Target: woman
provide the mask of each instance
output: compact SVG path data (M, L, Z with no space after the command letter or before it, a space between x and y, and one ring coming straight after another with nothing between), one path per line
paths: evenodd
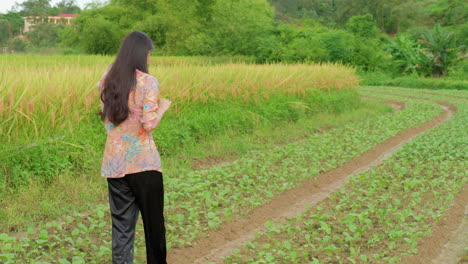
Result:
M141 212L144 226L147 256L147 264L166 263L166 247L163 211L164 203L163 180L160 157L155 145L151 132L158 124L171 103L168 99L159 99L159 91L158 82L156 78L148 74L148 65L150 53L154 48L151 39L142 32L134 31L124 39L114 62L98 83L101 93L101 117L105 124L107 132L107 138L101 172L101 176L107 177L112 225L112 263L133 263L134 233L139 211Z

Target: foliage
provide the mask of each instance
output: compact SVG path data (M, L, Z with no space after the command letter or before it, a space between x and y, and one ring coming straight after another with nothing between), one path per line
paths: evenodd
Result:
M407 38L405 35L398 35L395 39L391 41L388 47L389 51L392 55L392 58L399 72L406 73L417 73L419 69L426 69L429 62L427 58L424 54L420 52L421 46L420 44ZM419 68L421 64L424 67Z
M327 56L327 52L321 45L320 38L318 37L317 30L312 28L300 28L295 31L293 37L289 41L286 39L285 47L282 59L284 61L292 63L297 61L302 62L320 62L325 61Z
M321 44L327 52L326 60L333 62L340 62L346 64L350 63L356 65L352 63L353 59L353 51L355 46L354 39L353 35L343 30L332 30L325 32L320 36Z
M59 14L63 13L68 14L78 14L81 12L81 8L76 4L76 0L61 0L61 1L57 3L53 9L56 9L53 11L48 13L52 14L54 13Z
M124 32L115 24L111 22L106 20L102 17L98 17L96 18L87 20L84 28L82 31L80 36L83 41L83 47L86 52L94 54L114 54L118 51L120 40L124 37Z
M464 152L464 137L467 119L467 105L465 100L443 98L456 104L459 112L446 123L424 133L407 143L381 164L373 166L367 171L354 175L338 190L314 206L308 208L294 218L275 223L271 220L265 224L267 231L255 234L255 238L246 243L222 263L272 263L276 261L291 263L387 263L404 262L401 257L417 253L417 245L449 209L456 194L460 193L467 181L464 170L467 162L463 160ZM361 94L382 100L405 100L407 107L421 106L427 103L401 97L414 91L400 88L394 89L370 87L362 90ZM438 100L448 92L437 95L419 93L418 97L431 100ZM435 115L433 109L422 107L420 111L428 111L424 119ZM401 116L401 120L409 119L412 114ZM390 92L396 96L380 94Z
M274 196L299 185L303 180L315 177L321 172L335 168L402 131L427 121L441 112L440 108L426 102L408 102L404 110L394 113L374 116L325 131L318 131L299 141L268 148L262 151L253 151L232 162L197 170L190 169L167 177L167 234L170 248L189 247L201 234L217 229L221 225L248 213L271 200ZM421 185L416 184L422 180L437 180L429 174L416 177L396 177L387 170L385 182L375 173L368 173L369 177L355 177L326 202L327 210L322 210L323 206L309 209L298 217L281 225L266 224L268 237L263 236L261 241L255 241L243 249L243 254L232 255L226 262L246 263L245 259L250 257L262 260L267 252L279 259L291 260L294 256L293 252L306 245L315 245L315 248L302 249L306 252L312 251L325 257L339 255L354 258L348 249L350 245L364 239L367 246L360 249L363 253L376 247L382 239L408 244L411 250L415 236L422 235L409 228L408 221L424 220L429 217L411 217L411 212L403 210L421 200L415 194L409 203L392 202L382 209L382 200L390 200L388 191L383 191L384 187L393 188L390 195L397 195L420 191ZM68 259L78 255L85 263L103 263L109 260L110 241L109 216L105 206L97 205L87 214L74 213L66 216L63 221L51 221L35 230L31 230L26 239L21 240L5 234L0 237L4 259L17 261L38 258L45 262L54 259ZM440 145L440 140L435 144L411 145L398 160L404 164L411 156L410 165L421 156L414 155L414 148L426 155L434 150L425 147ZM455 147L436 162L442 160L452 163L458 162L445 155L459 157L462 137L457 137L445 147ZM137 259L144 258L144 238L138 225L135 254ZM451 190L452 183L458 182L463 172L456 166L446 166L452 173L444 170L444 175L457 175L443 190ZM386 254L368 255L374 259L397 259L399 252L391 251ZM451 133L442 137L446 141L455 131L462 132L465 115L457 121L458 126L452 126ZM333 100L333 96L322 94L312 100L323 105L329 105L329 99ZM403 227L411 240L404 240L399 229L395 230L395 221ZM346 247L329 251L334 247L327 247L337 239ZM296 263L302 263L312 254L296 254ZM436 219L442 212L434 212L433 208L420 207ZM233 185L239 189L238 195L232 195ZM383 232L390 237L373 236L378 232ZM436 187L447 178L432 182ZM433 205L447 203L446 199L442 199ZM428 139L431 143L437 137L433 135ZM389 186L389 181L402 182ZM96 240L103 241L100 246L95 244ZM346 195L352 195L353 199L348 199ZM264 110L274 111L277 107ZM59 250L67 245L67 250ZM372 206L359 206L366 203ZM436 153L445 153L445 149ZM325 215L331 211L334 215ZM267 183L270 188L263 188ZM371 199L375 196L382 199ZM375 232L364 232L371 229ZM421 229L427 227L420 224ZM399 171L398 176L405 172ZM345 217L335 217L341 214ZM381 217L374 218L374 214ZM402 247L399 243L395 247ZM51 245L45 248L44 244Z
M21 15L18 13L10 11L11 12L9 12L5 14L0 14L0 19L4 19L8 21L8 22L11 26L11 30L13 35L16 35L20 33L24 26L24 21Z
M0 19L0 45L7 43L9 38L9 33L8 28L9 22L5 19Z
M65 26L61 24L43 23L35 25L31 31L27 33L26 37L30 40L31 44L37 47L53 47L58 44L59 40L59 33Z
M362 74L362 85L384 86L401 87L412 88L442 90L468 90L468 84L466 71L468 71L468 67L460 65L460 69L454 69L455 73L455 77L445 78L427 78L416 76L392 76L382 72L368 72Z
M430 10L430 15L433 20L437 23L441 24L443 26L451 26L465 23L468 19L468 2L461 0L448 0L444 1L435 1L427 6Z
M72 27L67 26L58 32L58 36L59 46L66 48L79 48L79 36L77 31Z
M351 105L358 102L352 91L359 84L352 68L334 64L312 65L251 65L230 63L223 65L198 64L196 60L189 60L180 63L151 65L150 70L163 86L161 90L162 95L174 101L172 113L167 116L168 126L155 131L161 140L159 145L161 153L175 155L175 149L192 144L201 138L205 138L231 129L244 131L249 131L259 122L271 122L267 120L294 121L301 117L301 109L285 102L297 102L301 105L307 106L317 102L309 100L311 94L317 94L319 100L327 100L328 104L319 104L311 109L330 109L330 112L341 112L340 104ZM0 152L0 160L9 186L13 188L18 185L27 184L29 176L35 171L41 171L40 176L35 178L43 184L51 180L54 175L89 169L83 159L100 152L91 150L102 148L104 134L100 132L102 124L95 114L98 108L98 88L94 85L111 62L112 57L55 56L49 57L17 55L0 61L9 67L1 67L6 77L0 81L7 89L0 91L0 133L5 135L3 147L16 151ZM59 157L53 158L42 154L45 149ZM72 155L60 156L62 149L76 153ZM329 99L325 99L326 94L336 91ZM38 147L23 147L38 144ZM284 113L274 109L285 109Z
M57 15L61 13L74 14L80 13L81 11L80 7L76 4L76 0L62 0L54 5L51 4L51 0L27 0L20 2L15 5L14 9L19 10L19 14L22 16L40 16L53 15Z
M367 15L359 16L354 16L350 18L346 24L346 27L349 31L358 36L368 38L376 37L378 35L379 31L377 27L376 23L372 15L370 14L365 14Z
M115 54L123 37L134 29L146 32L154 41L156 48L155 53L160 55L231 56L252 56L259 63L283 62L287 63L306 62L339 62L357 67L361 70L383 70L404 73L416 73L422 75L448 75L449 70L464 53L464 48L459 44L466 44L466 24L461 24L467 13L460 8L461 0L448 0L431 2L427 0L391 1L376 0L371 3L366 0L290 0L284 1L268 0L159 0L113 0L106 3L96 2L81 13L80 17L74 19L72 26L43 36L58 35L58 41L52 41L50 45L77 52L81 51L93 54ZM50 13L59 12L78 12L74 0L63 0L53 7L48 0L29 0L17 6L20 10L16 15L31 13L40 14L45 10ZM450 27L439 31L435 29L430 33L427 27L438 21ZM448 30L457 35L458 39L447 35L447 39L440 34ZM442 21L444 17L453 17L453 21ZM390 41L395 33L399 33L394 41ZM458 41L457 46L453 47L452 41ZM32 46L39 47L37 39ZM391 33L389 37L379 31ZM14 28L23 21L18 20ZM418 40L422 43L409 43ZM386 48L385 42L391 42Z
M458 57L458 53L456 41L455 37L453 32L448 32L442 29L440 25L437 23L432 31L424 33L419 41L424 49L422 51L429 59L430 73L436 76L441 76L446 75L447 69L455 63Z
M21 9L21 12L20 12L22 16L43 16L48 15L51 8L50 0L26 0L15 4L16 5L16 9Z
M214 55L224 54L233 55L254 55L256 51L259 40L267 36L272 27L273 17L273 10L266 0L241 0L232 2L227 0L219 1L213 6L213 11L212 18L208 26L207 30L202 30L202 34L206 34L212 44L211 48L214 49Z
M22 52L26 51L26 48L27 44L25 40L22 39L24 38L18 37L14 37L12 41L12 47L13 51L18 52Z
M447 75L448 69L456 63L463 55L463 46L458 46L454 33L443 29L437 23L432 31L423 31L419 39L415 42L404 36L400 35L390 42L389 49L395 63L403 73L416 73L425 76L433 76L438 77Z
M461 59L455 64L451 67L449 69L449 78L455 80L463 80L467 81L468 79L468 59L466 54L465 53L464 58ZM467 90L468 88L468 87L466 88Z

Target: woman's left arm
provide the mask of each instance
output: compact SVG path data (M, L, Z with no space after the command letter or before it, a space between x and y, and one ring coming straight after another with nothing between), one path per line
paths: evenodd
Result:
M161 119L158 114L160 94L159 93L159 84L155 77L150 77L146 85L146 91L144 95L143 106L143 113L141 121L143 128L147 131L151 131L155 129Z

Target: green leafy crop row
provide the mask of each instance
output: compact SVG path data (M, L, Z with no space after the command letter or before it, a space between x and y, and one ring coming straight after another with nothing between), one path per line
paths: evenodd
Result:
M188 246L200 235L236 218L249 213L252 209L265 203L281 192L297 186L303 179L315 177L318 173L341 166L350 159L360 155L376 145L404 130L427 121L441 112L440 107L426 102L409 102L403 111L372 117L363 121L353 122L325 132L312 134L305 140L272 148L268 151L254 151L231 163L222 165L216 165L204 170L188 170L178 175L165 175L166 216L168 235L168 243L171 248ZM0 235L0 260L10 263L46 263L61 259L62 263L105 263L109 261L110 235L110 226L107 206L101 206L87 216L77 214L65 217L66 223L54 222L42 225L39 232L31 232L23 238L11 237L6 234ZM137 228L136 259L143 259L144 237L141 233L143 229Z
M281 224L266 223L267 233L257 234L255 240L249 242L225 259L225 263L398 263L404 256L416 253L419 241L431 231L431 225L439 219L446 212L455 196L467 181L466 174L466 126L468 118L468 105L466 100L452 98L449 100L459 108L455 116L445 123L422 134L406 144L382 164L368 171L352 177L341 189L313 208L309 208L296 217ZM406 95L410 92L401 88L392 90L374 88L365 90L362 94L407 101L408 106L417 102L412 99L405 99L397 96L385 95L380 96L378 92L391 92ZM427 94L420 97L433 100L441 100L441 96Z

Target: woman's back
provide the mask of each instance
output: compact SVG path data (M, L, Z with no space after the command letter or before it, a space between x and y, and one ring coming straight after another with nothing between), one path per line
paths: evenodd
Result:
M147 73L151 51L155 48L152 41L144 32L133 31L124 39L114 62L98 83L100 90L101 108L100 115L106 127L107 137L101 171L101 176L107 178L112 226L112 263L133 263L135 229L140 211L143 219L146 246L147 264L166 264L166 248L164 210L164 195L163 176L161 168L161 160L153 139L151 131L158 125L162 117L171 104L170 100L159 98L158 80Z
M106 177L122 177L126 174L150 170L155 170L162 171L160 157L155 145L151 132L156 127L160 120L157 115L159 96L159 89L157 79L150 75L136 69L136 84L130 91L128 101L129 112L127 118L120 124L116 126L106 118L104 121L108 136L107 138L101 172L101 176ZM99 83L100 90L102 92L107 74L104 74Z

